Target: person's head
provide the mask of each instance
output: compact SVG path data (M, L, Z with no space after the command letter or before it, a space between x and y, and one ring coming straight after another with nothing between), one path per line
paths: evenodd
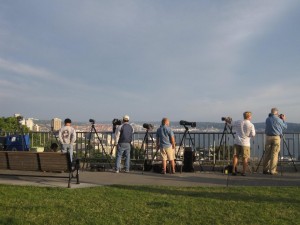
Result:
M271 110L271 114L276 115L278 115L278 109L276 108L272 108Z
M52 151L53 150L55 152L56 152L58 148L58 144L56 143L52 143L50 147Z
M163 127L164 125L169 126L170 122L168 118L164 118L163 117L162 122Z
M251 120L252 116L252 113L248 111L244 112L243 115L244 119Z
M70 125L72 123L71 119L67 118L64 120L64 124L66 125Z
M127 115L123 116L123 122L129 122L129 117L130 116Z

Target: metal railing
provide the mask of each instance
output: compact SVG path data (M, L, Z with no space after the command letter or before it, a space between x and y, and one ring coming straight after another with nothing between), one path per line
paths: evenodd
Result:
M191 132L183 139L184 132L175 132L176 148L176 155L181 158L183 157L184 148L191 147L195 153L196 160L204 162L223 161L225 160L230 161L232 158L232 147L234 143L233 134L215 133ZM114 158L116 149L115 147L112 132L98 132L99 139L94 133L86 132L77 132L77 139L74 150L77 156L82 157L88 153L89 157L93 157L93 155L104 154ZM155 132L149 132L149 136L145 141L145 136L146 132L135 132L133 138L133 146L132 159L150 159L152 160L159 156L156 151ZM283 160L291 160L290 153L294 161L300 160L300 133L285 133L283 141L281 141L281 155ZM49 132L30 132L30 149L37 150L49 150L51 143L57 142L57 136ZM258 132L255 137L251 139L251 161L259 161L263 154L265 142L265 134L261 132ZM10 133L4 133L2 136L10 135ZM224 141L221 142L222 136ZM178 145L182 142L182 146ZM140 148L143 144L143 149Z

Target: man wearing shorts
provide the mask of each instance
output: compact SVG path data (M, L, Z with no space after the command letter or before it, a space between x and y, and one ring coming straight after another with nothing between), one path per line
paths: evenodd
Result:
M175 173L175 164L174 160L175 156L175 139L174 134L170 127L169 128L170 122L168 118L164 118L163 117L161 126L157 129L156 136L156 147L158 152L159 148L161 153L162 159L162 174L166 174L166 169L167 159L170 162L172 171L169 172L171 173Z
M238 162L238 158L241 156L243 160L243 165L242 176L246 176L246 170L248 162L248 160L250 157L250 141L251 137L254 137L256 133L254 125L249 121L252 119L252 113L250 112L244 112L243 114L244 120L240 120L233 122L233 129L236 133L234 143L233 169L232 174L232 175L236 175L236 171Z

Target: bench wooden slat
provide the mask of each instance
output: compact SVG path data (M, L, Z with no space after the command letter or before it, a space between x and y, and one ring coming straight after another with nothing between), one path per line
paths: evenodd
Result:
M8 169L7 157L6 152L0 152L0 169Z
M38 160L37 154L32 152L8 152L8 155L9 169L14 170L36 171L38 171L40 170Z
M52 172L61 171L66 171L70 172L71 168L69 168L69 161L66 154L64 153L57 153L46 152L42 153L39 153L39 156L41 168L42 171L54 171Z

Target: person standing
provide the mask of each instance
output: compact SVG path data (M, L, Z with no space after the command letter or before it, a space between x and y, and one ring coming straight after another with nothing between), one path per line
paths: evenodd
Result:
M280 151L280 146L281 138L283 134L283 130L288 128L287 127L287 123L285 122L286 118L283 114L279 115L278 110L277 108L272 108L268 118L266 120L266 125L265 129L266 139L265 149L263 161L263 174L267 174L276 175L277 173L278 156Z
M67 151L68 153L69 151L71 163L72 162L73 154L73 146L76 140L76 133L75 129L71 126L72 121L68 118L67 117L64 121L64 125L59 131L59 139L62 145L62 152L66 153Z
M162 174L166 174L166 169L167 159L170 162L172 171L169 172L171 173L175 173L175 160L174 162L175 154L175 139L174 134L170 127L169 128L170 122L168 118L164 118L163 117L161 126L157 129L156 136L156 147L158 152L159 148L161 153L162 159Z
M248 165L248 160L250 157L250 139L256 135L255 129L254 125L250 122L252 118L252 113L250 112L244 112L243 115L244 120L240 120L233 122L233 130L235 131L236 135L234 141L234 147L233 166L232 175L236 175L236 170L238 162L239 157L242 157L243 161L243 165L242 176L246 176L246 169Z
M124 152L125 154L125 172L129 173L130 167L130 161L131 141L132 143L134 129L133 128L129 123L129 117L130 116L126 115L123 118L123 123L119 126L116 129L115 139L115 143L117 143L117 153L115 165L115 173L119 173L120 169L121 159Z

